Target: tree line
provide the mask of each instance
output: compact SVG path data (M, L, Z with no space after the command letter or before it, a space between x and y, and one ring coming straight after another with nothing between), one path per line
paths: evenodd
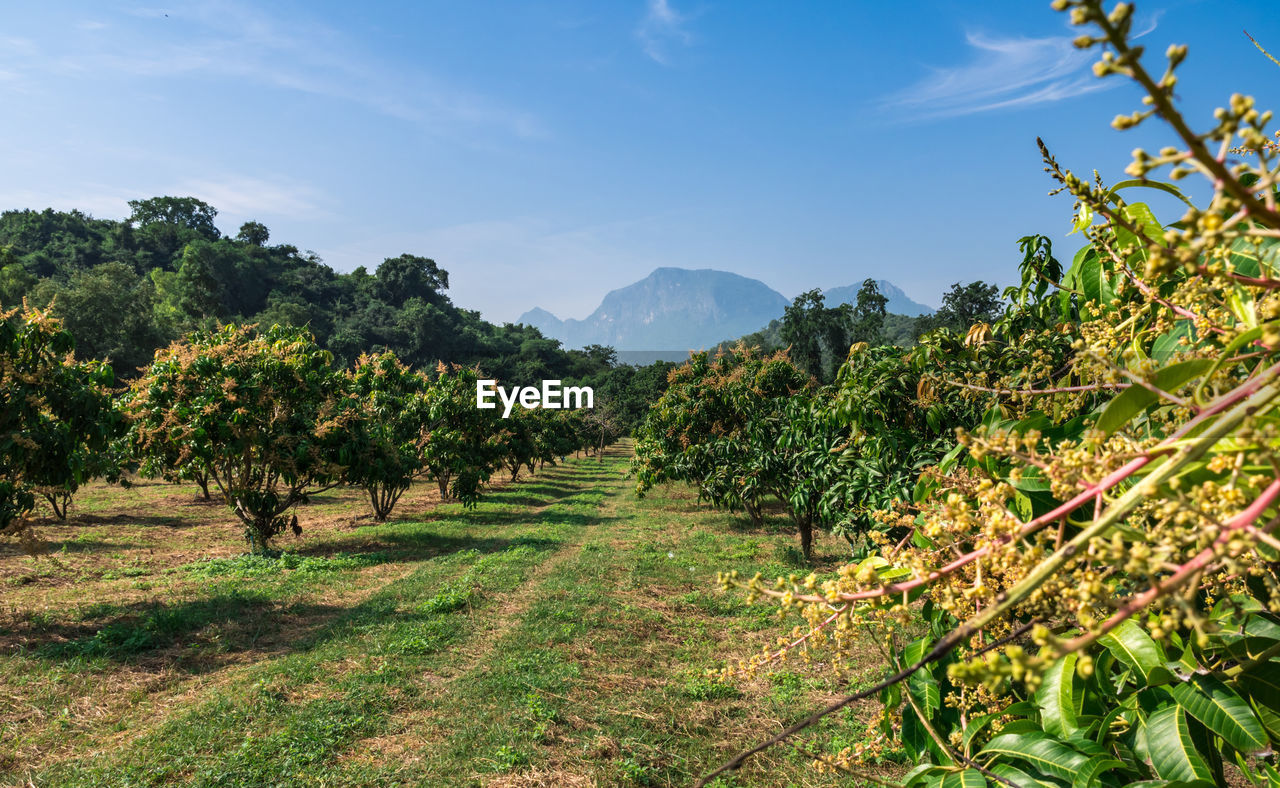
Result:
M502 470L514 482L520 473L583 451L598 453L622 433L619 420L607 410L513 410L509 418L475 407L477 368L439 362L432 370L414 370L389 351L362 355L345 368L304 329L277 325L267 328L232 324L191 333L157 352L147 368L120 390L109 365L101 360L76 360L72 335L50 313L28 307L0 313L0 534L15 533L28 543L35 538L26 519L42 496L61 519L80 486L94 478L126 481L131 474L196 483L207 499L216 493L241 524L251 553L269 552L273 538L289 529L300 532L295 511L310 496L342 484L363 489L375 520L384 521L416 478L429 478L437 484L442 500L474 504L492 476Z
M449 274L432 259L408 253L385 259L371 271L362 266L349 273L337 273L315 255L288 244L271 244L269 228L257 221L245 222L234 235L224 235L216 225L217 209L194 197L165 196L130 201L131 214L122 221L94 218L78 211L12 210L0 214L0 307L30 306L49 310L75 338L78 357L107 361L119 379L133 379L151 360L155 351L196 330L209 331L226 324L305 327L343 368L352 364L363 354L390 351L410 367L431 368L438 362L468 366L479 364L493 377L518 383L557 378L597 388L623 422L634 426L664 380L669 363L642 370L618 365L613 350L599 345L569 351L531 326L488 323L475 311L459 308L448 298Z
M1003 308L999 287L979 280L967 283L954 283L943 296L941 308L930 314L914 317L886 312L887 298L882 294L876 281L868 278L861 285L854 303L828 305L821 290L815 289L799 294L785 310L783 317L774 320L762 330L722 344L716 350L726 351L739 344L769 352L786 349L793 360L807 373L824 382L832 383L851 343L864 343L870 346L890 345L911 348L925 335L939 328L961 331L976 323L994 321Z

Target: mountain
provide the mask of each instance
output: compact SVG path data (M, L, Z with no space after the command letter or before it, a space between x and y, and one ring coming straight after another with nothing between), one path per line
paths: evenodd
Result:
M517 322L536 327L546 336L561 340L567 348L580 348L590 344L609 345L620 351L683 351L713 347L723 341L755 332L781 317L791 301L759 281L728 272L706 269L694 270L666 267L657 269L641 281L608 293L598 308L585 320L561 319L544 309L535 308L522 315ZM932 312L932 308L910 300L901 289L886 280L877 281L881 292L889 299L885 310L890 313L914 317ZM860 284L828 289L824 293L827 305L855 303Z
M888 298L886 309L887 313L916 317L933 313L934 309L912 300L899 288L887 280L877 280L880 293ZM825 302L829 307L842 303L856 304L860 284L831 288L824 291Z
M727 272L705 269L693 270L664 267L655 270L643 280L608 293L598 308L584 320L562 320L543 309L533 309L521 316L518 322L537 327L545 335L561 340L570 349L592 344L609 345L619 350L683 350L709 348L728 337L740 336L757 329L781 315L790 301L760 281Z

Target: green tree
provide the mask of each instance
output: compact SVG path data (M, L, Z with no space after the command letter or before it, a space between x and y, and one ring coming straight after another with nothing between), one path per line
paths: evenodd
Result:
M993 323L1001 313L1003 305L998 287L978 280L967 284L954 283L944 295L942 305L934 314L920 318L917 322L917 336L938 328L945 328L957 333L965 333L976 324Z
M436 303L443 300L443 291L448 289L448 273L439 267L434 260L410 254L403 254L394 258L387 258L378 268L375 275L380 288L380 294L383 300L396 306L401 306L411 298L418 298L428 303Z
M108 361L118 376L130 376L151 360L154 349L167 341L166 333L156 321L155 287L150 279L138 275L131 266L120 262L107 262L92 268L75 271L64 284L54 280L43 280L30 296L38 303L47 304L77 339L77 353L81 358Z
M142 228L154 225L168 225L192 231L199 235L211 240L217 239L221 235L213 222L218 211L208 204L194 197L177 197L163 196L142 200L132 200L128 203L131 209L131 213L127 221Z
M745 510L755 523L761 523L763 502L771 495L789 504L794 490L789 484L800 475L781 465L779 446L788 421L784 416L788 401L811 389L814 382L781 352L765 357L742 345L711 359L707 353L693 353L689 363L672 371L669 385L637 430L636 457L633 464L639 494L664 481L685 481L695 486L701 498L730 511ZM807 559L812 541L813 517L807 504L790 507Z
M427 378L401 363L393 353L386 352L375 356L364 355L344 376L343 402L339 406L342 416L343 430L332 432L337 447L337 460L345 469L345 482L363 487L369 497L375 520L385 521L399 499L422 469L422 452L430 428L428 420L429 403Z
M341 477L341 468L332 456L333 432L344 428L336 397L342 382L331 366L331 355L317 346L311 336L302 330L275 326L268 330L230 325L213 332L197 332L159 352L144 376L132 384L125 406L132 424L132 442L146 469L154 473L181 469L193 463L204 471L245 528L244 534L252 553L269 551L271 540L289 525L289 511L311 493L333 486Z
M853 312L847 303L832 307L825 307L824 296L819 288L801 294L785 310L779 337L789 348L789 354L802 369L817 379L828 380L834 375L834 370L843 359L848 346Z
M869 278L864 280L858 292L853 312L851 337L853 342L861 342L873 346L882 345L887 299L880 291L878 284L875 280ZM836 358L837 365L842 362L843 358Z
M36 492L46 497L59 519L65 519L70 498L82 483L106 471L112 441L120 434L123 422L112 405L111 389L114 379L110 367L97 361L78 362L73 358L74 339L50 313L32 309L0 312L0 491L0 533L16 530L20 517L31 510Z
M428 429L422 451L422 462L427 471L436 481L442 500L459 500L467 505L474 504L479 498L481 488L501 461L502 453L499 412L495 409L480 409L476 407L477 382L481 377L475 369L442 364L438 365L436 376L428 390Z
M269 229L263 224L255 221L250 221L242 224L236 236L236 240L240 242L259 247L265 247L270 237Z
M15 307L21 304L22 300L37 283L39 279L28 271L22 264L15 262L10 262L0 267L0 307ZM0 259L11 259L6 256Z

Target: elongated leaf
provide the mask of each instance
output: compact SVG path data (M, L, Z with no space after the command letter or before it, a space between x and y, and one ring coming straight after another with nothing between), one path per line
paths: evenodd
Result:
M1173 185L1152 180L1131 179L1117 183L1108 190L1108 195L1114 195L1122 190L1130 188L1148 188L1157 189L1168 193L1178 198L1190 207L1196 207L1178 188Z
M1116 297L1106 269L1097 258L1083 260L1079 273L1080 288L1092 308L1096 311L1100 311L1110 306Z
M1237 750L1246 753L1256 752L1267 746L1268 738L1262 724L1253 713L1248 703L1220 680L1208 675L1193 675L1189 681L1175 685L1172 690L1174 699L1191 715Z
M1152 686L1169 681L1173 677L1165 666L1165 656L1160 647L1144 630L1131 620L1126 620L1110 632L1099 639L1099 643L1105 647L1117 659L1135 670L1147 685Z
M1213 771L1195 747L1190 730L1190 724L1183 709L1176 705L1170 704L1148 717L1145 728L1147 751L1156 774L1166 780L1213 780Z
M903 652L903 667L908 667L919 662L927 652L932 642L926 637L911 642L904 647Z
M1139 226L1146 237L1143 242L1144 243L1148 240L1157 244L1164 244L1163 238L1164 228L1147 205L1143 203L1134 203L1124 207L1124 213L1127 219L1132 223ZM1136 240L1130 232L1123 228L1117 228L1117 242L1120 246L1124 246Z
M1039 773L1033 774L1007 763L1000 763L991 767L990 771L1000 777L1012 783L1020 788L1065 788L1069 786L1068 782Z
M953 772L945 776L941 783L941 788L986 788L987 784L986 779L977 769L967 768L959 772Z
M1235 682L1248 694L1263 703L1280 711L1280 663L1272 662L1265 662L1250 667L1248 671L1238 676Z
M1176 322L1173 328L1156 339L1152 346L1151 357L1162 364L1168 363L1171 359L1185 352L1186 348L1181 342L1185 338L1191 341L1194 331L1191 321L1187 319L1183 319Z
M992 721L1004 715L1004 712L996 712L970 718L963 731L963 741L965 750L968 751L974 738L980 734L989 726Z
M1070 781L1074 780L1088 765L1089 758L1042 732L1004 733L994 738L978 755L1002 755L1023 760L1045 773Z
M904 788L912 788L915 786L922 786L937 782L937 776L944 771L943 767L932 764L925 763L917 766L902 777L901 786Z
M1270 736L1274 745L1280 745L1280 712L1274 707L1263 705L1255 700L1251 700L1252 707Z
M1232 270L1241 275L1253 277L1270 277L1276 269L1278 247L1276 239L1266 239L1256 247L1252 239L1238 238L1232 244L1228 260Z
M1231 684L1242 694L1249 697L1256 714L1273 741L1280 741L1280 663L1266 662L1253 667L1247 672L1237 677Z
M1158 395L1146 388L1134 384L1123 391L1109 402L1096 423L1096 428L1109 435L1127 423L1159 400ZM1210 359L1195 359L1173 364L1159 370L1152 381L1155 387L1172 394L1192 380L1208 371L1215 363Z
M1034 696L1039 709L1044 730L1053 735L1064 738L1078 731L1077 716L1078 706L1076 701L1078 693L1078 684L1075 674L1076 654L1068 654L1051 665L1043 675L1041 685Z

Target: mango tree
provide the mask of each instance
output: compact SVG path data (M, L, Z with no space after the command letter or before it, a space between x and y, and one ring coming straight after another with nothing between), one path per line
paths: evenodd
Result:
M340 433L333 433L337 446L337 460L345 469L345 482L363 487L369 497L375 520L385 521L399 499L422 469L422 451L430 428L428 418L428 381L424 376L409 369L389 351L376 355L362 355L344 376L343 399L339 406L344 427Z
M479 497L481 488L501 461L501 449L498 437L501 411L476 408L477 381L482 377L476 369L441 363L426 393L427 399L426 412L429 425L421 451L421 465L436 481L442 500L457 500L472 505Z
M636 457L633 466L640 495L659 482L679 480L695 485L701 498L729 510L745 509L755 523L761 522L761 505L769 494L787 499L767 475L760 473L761 453L774 453L783 424L781 415L787 400L812 387L812 381L781 352L764 358L751 348L740 346L712 358L706 353L693 353L689 363L672 371L669 385L637 431Z
M77 362L74 357L74 338L47 312L27 308L0 313L0 533L22 530L22 517L33 509L35 493L46 496L60 520L66 516L66 505L81 483L105 470L112 442L121 431L122 421L113 406L110 388L114 380L110 367L101 362Z
M1075 46L1103 50L1094 72L1131 78L1147 94L1141 107L1112 121L1121 130L1160 117L1176 142L1154 154L1138 149L1127 172L1135 179L1114 184L1072 173L1041 147L1046 170L1075 201L1075 226L1089 240L1063 272L1035 242L1024 247L1024 290L1000 328L985 321L967 330L962 350L945 339L919 356L929 362L915 392L892 395L903 409L913 400L968 399L982 406L980 422L958 432L950 451L919 475L910 500L891 503L875 515L905 532L900 540L881 540L875 555L834 572L768 581L726 574L723 582L800 610L807 627L780 647L725 669L726 675L750 675L800 653L846 681L842 668L866 645L852 634L867 631L886 651L883 678L826 706L706 775L700 785L864 698L879 698L886 708L869 727L815 758L821 768L883 781L869 763L895 749L916 765L899 780L906 786L1163 786L1280 785L1280 539L1280 214L1276 201L1280 154L1251 98L1234 94L1204 130L1194 130L1175 105L1176 70L1188 54L1185 46L1169 46L1159 72L1147 71L1141 47L1133 44L1134 6L1090 0L1054 0L1083 30ZM1155 189L1184 203L1186 211L1171 221L1131 198L1135 189ZM1166 168L1173 182L1200 172L1209 182L1207 205L1199 206L1175 186L1152 177ZM873 393L846 377L848 399Z
M268 552L271 540L290 524L289 511L309 495L339 483L342 469L333 456L333 434L346 428L337 402L342 380L332 367L331 358L305 330L276 326L264 331L256 327L230 325L214 331L197 332L159 352L143 376L133 383L125 404L131 423L133 445L151 469L181 469L193 464L204 471L245 528L244 535L252 553Z
M514 482L518 479L521 469L527 467L531 473L536 470L536 463L541 455L542 450L539 445L539 434L542 421L541 411L525 409L517 406L500 423L498 437L501 448L501 464L510 474L510 481Z

